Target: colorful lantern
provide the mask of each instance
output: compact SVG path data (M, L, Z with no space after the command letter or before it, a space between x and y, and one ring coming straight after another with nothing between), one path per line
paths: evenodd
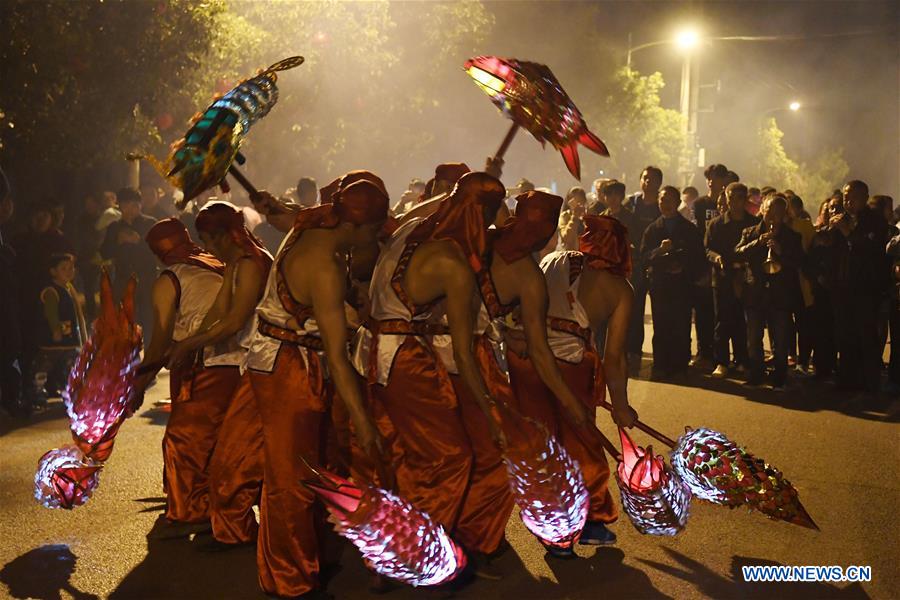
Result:
M184 193L183 204L187 202L206 190L220 184L227 190L227 184L223 181L234 161L243 164L244 160L239 151L241 143L253 124L268 114L278 100L277 72L295 68L304 62L303 57L295 56L283 60L271 66L254 77L245 80L216 100L203 112L195 116L188 131L183 138L174 144L165 164L151 155L133 154L128 158L144 158L165 178Z
M479 56L466 61L464 68L474 81L490 98L506 117L511 119L515 125L525 128L543 145L548 142L561 153L568 169L576 178L580 179L580 160L577 149L578 143L603 156L609 156L608 149L602 141L589 130L580 112L547 66L536 63L490 56ZM512 138L515 128L511 132L496 156L501 157Z
M440 525L432 521L430 517L404 500L382 489L370 486L358 486L331 473L311 468L317 478L302 482L324 502L338 533L357 546L365 560L377 573L413 586L432 586L450 582L465 567L466 559L462 549L455 544Z
M797 491L780 471L751 454L719 432L705 428L693 429L687 428L686 433L680 437L671 457L673 467L697 497L733 508L745 505L761 512L771 518L818 530L816 525L800 502Z
M142 344L141 328L134 321L134 305L135 279L129 282L121 305L115 305L108 273L104 272L101 282L101 313L93 325L92 335L82 349L70 373L67 386L62 395L70 421L71 432L76 443L87 456L98 461L105 461L111 452L113 440L126 414L136 378Z
M88 500L99 483L99 471L102 467L84 455L78 447L70 445L48 451L41 457L35 477L35 497L44 507L70 509L82 505Z
M678 476L665 463L662 456L654 456L651 445L645 450L635 444L624 430L620 429L622 453L616 472L616 478L621 493L622 507L637 530L643 534L673 536L683 529L687 521L691 496L690 490Z
M122 304L117 306L114 301L109 275L105 270L101 280L101 314L94 323L91 337L83 347L71 372L63 396L70 422L70 431L76 445L50 450L41 458L35 478L35 498L46 507L70 509L85 503L99 483L99 471L111 453L115 437L123 421L130 415L129 406L137 373L142 343L141 327L134 322L134 294L136 281L132 279L127 285Z
M509 408L503 408L501 422L509 444L504 456L514 500L520 510L519 515L525 527L545 545L559 554L571 553L586 522L589 504L589 496L578 464L543 426Z

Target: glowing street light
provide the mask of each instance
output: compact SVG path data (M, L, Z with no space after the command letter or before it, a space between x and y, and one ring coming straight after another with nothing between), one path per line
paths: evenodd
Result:
M675 42L678 47L685 50L691 49L695 47L699 44L700 38L699 33L693 29L685 29L678 32L675 39Z
M802 105L799 101L792 101L789 105L789 109L794 112L796 112L800 109Z

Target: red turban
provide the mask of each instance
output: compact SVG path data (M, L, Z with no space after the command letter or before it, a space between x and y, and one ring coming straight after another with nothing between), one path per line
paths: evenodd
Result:
M450 182L451 186L457 182L464 175L471 171L467 165L463 163L444 163L436 166L434 180L437 181L446 181Z
M357 180L331 196L334 202L317 207L302 209L297 213L294 224L294 231L301 232L308 229L319 228L331 229L343 222L349 222L358 225L380 223L386 220L388 215L389 199L382 189L374 183L367 180Z
M506 195L505 188L499 180L483 172L473 172L465 175L459 180L450 195L441 202L436 212L429 216L412 231L407 241L422 242L438 240L453 240L463 252L474 271L480 271L482 267L482 258L486 249L487 229L491 222L485 222L484 208L495 214Z
M579 250L586 256L588 265L593 268L609 270L613 274L629 278L632 270L632 261L627 227L618 220L609 216L585 215L584 220L585 228L583 233L579 238Z
M161 262L168 266L176 264L188 264L211 270L220 274L224 273L224 266L222 262L211 254L205 251L193 242L185 225L179 220L175 218L167 218L156 223L148 232L145 239L151 249Z
M341 178L336 179L320 190L320 204L327 204L333 202L333 195L339 191L359 181L366 181L372 183L380 190L383 195L389 199L389 195L382 179L370 171L364 170L355 170L344 174Z
M516 213L499 228L492 248L509 264L540 250L544 247L557 228L563 199L558 196L538 191L529 191L517 196Z
M224 231L230 235L235 244L242 248L246 255L256 260L263 270L267 271L271 263L271 257L260 240L249 231L245 224L243 212L235 206L227 202L218 201L207 204L198 214L195 223L198 232L212 233Z

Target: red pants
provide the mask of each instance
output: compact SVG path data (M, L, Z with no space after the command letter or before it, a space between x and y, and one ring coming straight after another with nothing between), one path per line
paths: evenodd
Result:
M325 464L325 443L330 422L320 362L314 352L308 352L309 366L296 346L284 342L281 347L272 373L249 372L261 419L264 447L264 482L260 515L260 528L257 546L257 561L260 584L265 593L283 596L297 596L319 587L318 577L321 559L326 550L325 544L333 534L325 521L323 508L315 503L315 495L301 484L301 480L311 478L313 474L304 466L301 456L314 465Z
M540 379L529 358L521 358L513 352L507 352L507 358L512 389L516 399L513 405L524 415L543 423L574 459L579 462L590 498L588 520L610 523L617 519L617 510L608 489L610 471L603 448L598 444L586 443L563 413L564 409L553 394ZM562 376L573 393L589 407L591 415L597 410L594 395L595 385L604 385L602 381L594 382L596 353L592 350L586 350L580 364L573 364L557 360Z
M251 542L256 539L258 527L252 505L258 504L261 493L263 474L263 452L262 427L257 406L250 381L249 373L244 373L230 400L229 407L219 432L218 440L210 462L210 513L213 535L220 542L234 544Z
M474 455L473 470L466 499L459 519L459 523L473 523L471 527L458 528L457 534L458 540L464 547L489 554L497 550L504 537L506 525L514 505L507 472L500 450L493 441L486 417L460 375L450 375L451 381L458 399L464 427L469 438ZM489 343L483 338L476 346L476 356L483 379L495 400L509 404L512 399L512 392L506 376L499 368Z
M475 456L451 378L434 353L412 337L408 337L395 356L388 386L375 385L374 392L377 400L383 405L396 433L396 442L401 463L396 470L399 493L416 507L426 512L457 539L473 544L468 550L487 552L494 550L485 544L486 530L486 514L472 502L482 502L485 495L479 491L481 484L474 469Z
M219 429L225 417L231 395L238 383L240 375L237 367L212 367L201 369L190 378L187 372L174 372L170 374L170 388L172 407L162 444L164 467L163 477L167 500L166 517L171 520L187 522L198 522L208 520L210 508L208 467L216 442Z

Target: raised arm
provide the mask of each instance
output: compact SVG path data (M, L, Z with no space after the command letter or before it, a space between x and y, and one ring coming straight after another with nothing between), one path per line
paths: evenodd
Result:
M345 277L338 265L333 262L319 267L315 284L311 286L312 305L314 314L324 346L328 367L337 391L347 408L353 423L358 442L366 454L378 464L383 466L381 441L375 425L367 410L359 376L351 364L348 353L347 326L344 307L345 289Z

